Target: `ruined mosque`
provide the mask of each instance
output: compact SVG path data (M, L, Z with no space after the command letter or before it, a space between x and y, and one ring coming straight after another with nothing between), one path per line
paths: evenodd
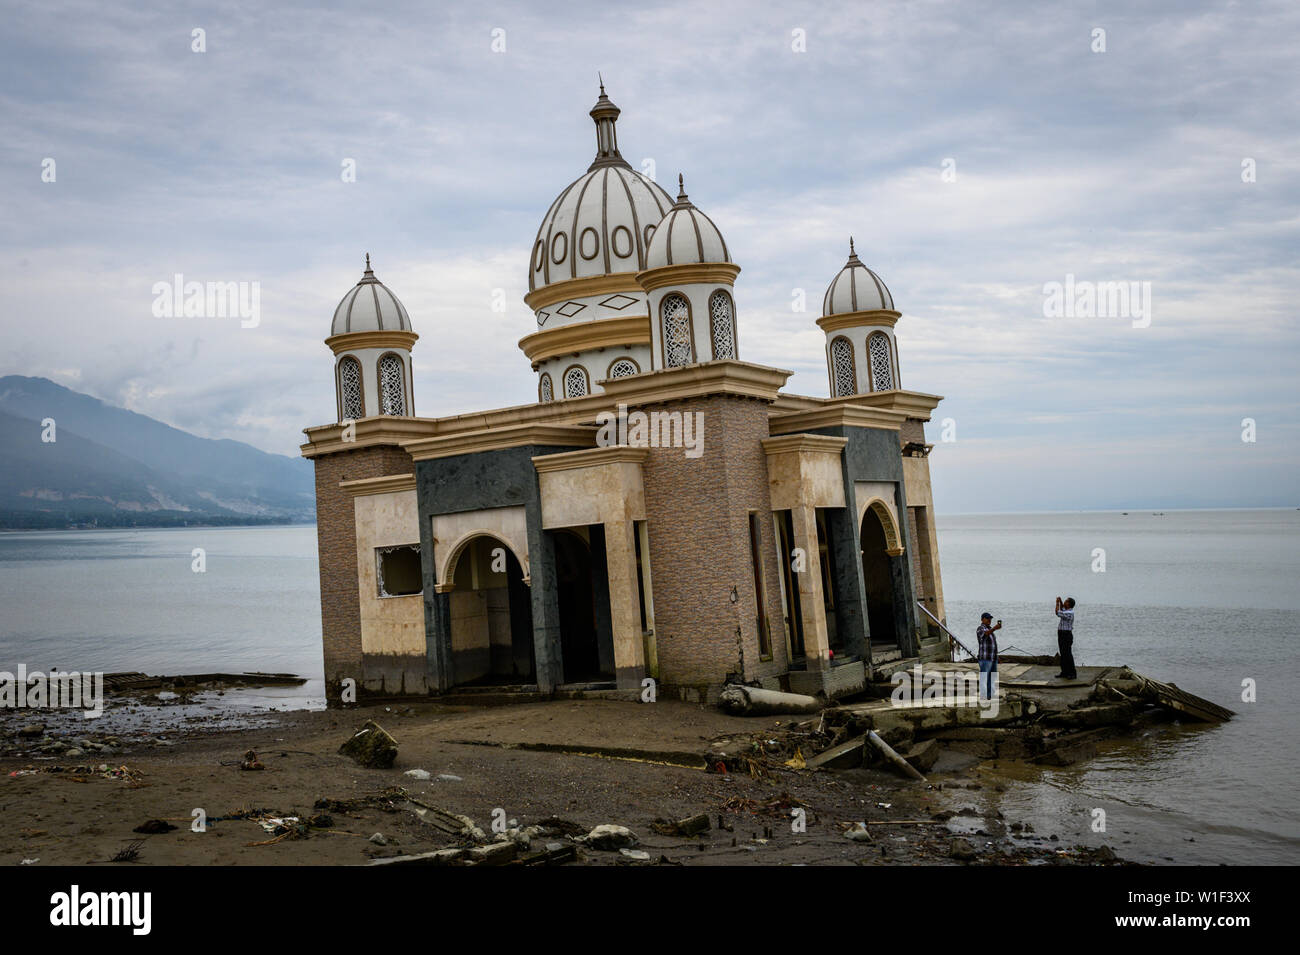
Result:
M621 156L616 126L620 112L602 88L593 109L596 157L547 207L530 250L526 301L538 328L517 343L536 376L536 402L437 418L417 417L411 359L418 324L370 265L334 311L329 337L338 406L332 423L306 428L302 455L314 461L325 673L329 698L351 685L364 695L640 693L650 677L659 695L703 701L734 681L832 697L854 692L883 672L947 652L936 624L944 612L925 430L940 397L903 388L896 326L901 316L885 283L853 251L827 286L817 324L824 331L829 398L781 391L792 372L743 360L744 320L733 291L740 270L718 225L679 189L675 198Z

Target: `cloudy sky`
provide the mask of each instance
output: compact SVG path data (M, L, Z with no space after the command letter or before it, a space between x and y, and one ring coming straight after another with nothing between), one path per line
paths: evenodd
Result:
M525 4L51 1L10 9L0 41L0 372L42 376L205 436L237 438L273 452L296 453L303 427L333 420L332 357L323 342L335 304L357 279L368 250L378 275L405 303L421 338L414 351L416 410L430 417L535 400L536 380L515 342L537 326L523 302L531 241L548 204L592 159L597 70L622 111L618 134L624 156L665 183L684 171L692 200L719 224L742 271L736 288L742 358L793 370L790 391L825 396L824 337L814 321L853 234L861 258L885 279L903 316L898 326L904 387L945 396L930 432L937 509L947 511L1300 504L1296 302L1300 288L1300 6L1292 2L1053 3L1050 7L968 2ZM153 316L153 286L179 272L188 280L261 283L261 322ZM1150 282L1150 314L1045 316L1045 285ZM1254 420L1256 441L1242 441L1244 418ZM206 52L193 52L195 28L204 29Z

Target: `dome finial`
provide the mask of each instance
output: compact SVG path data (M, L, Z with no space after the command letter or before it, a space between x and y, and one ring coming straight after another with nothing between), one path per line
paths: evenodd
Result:
M684 176L679 172L679 194L677 198L678 201L686 201L688 197L684 189Z
M600 84L600 94L596 104L589 113L596 125L597 139L597 154L588 171L603 165L628 165L618 150L616 127L616 121L620 113L619 108L607 97L603 82L603 75L598 71L598 77Z
M855 256L856 254L854 246L854 240L852 236L850 236L850 252L851 256Z
M370 259L370 254L367 252L365 255L366 266L365 271L368 272L372 271Z

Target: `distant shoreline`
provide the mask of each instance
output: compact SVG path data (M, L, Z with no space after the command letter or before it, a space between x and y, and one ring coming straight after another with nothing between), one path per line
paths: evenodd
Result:
M286 520L282 518L269 518L263 521L209 521L183 522L160 524L101 524L93 526L79 525L47 526L0 526L0 533L16 533L70 531L172 530L195 529L297 527L311 527L317 523L313 520Z

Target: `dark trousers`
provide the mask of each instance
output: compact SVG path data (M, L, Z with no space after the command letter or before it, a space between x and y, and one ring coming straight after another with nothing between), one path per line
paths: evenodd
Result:
M1061 672L1064 677L1071 678L1078 677L1072 652L1073 636L1071 631L1063 630L1058 630L1058 642Z

